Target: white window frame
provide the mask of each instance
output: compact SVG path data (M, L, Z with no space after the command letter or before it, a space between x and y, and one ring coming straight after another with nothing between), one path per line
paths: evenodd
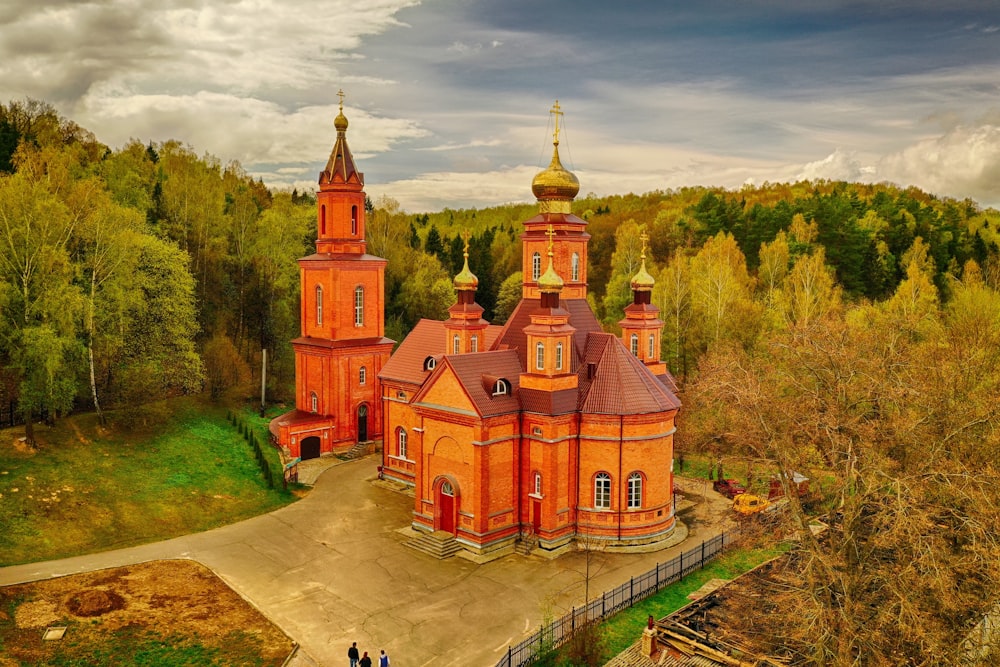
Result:
M316 322L317 326L322 326L323 322L323 290L322 285L316 285L315 294L316 292Z
M460 336L456 333L453 337L453 354L459 354L461 349L460 344Z
M472 337L471 335L471 352L476 353L474 352L478 352L478 337L477 335L473 335Z
M536 370L544 370L545 366L545 346L543 342L537 342L536 345L536 361L535 359Z
M542 493L542 476L540 472L535 472L534 477L534 495L541 497Z
M658 355L655 354L655 334L650 333L649 337L648 354L648 359L651 360L656 359Z
M537 281L540 276L541 272L541 253L535 252L532 256L532 280Z
M362 366L359 370L359 385L365 386L366 382L366 367Z
M494 396L507 395L509 391L508 385L506 381L502 379L498 379L494 385L492 395Z
M637 357L639 356L638 333L632 333L630 337L630 350L633 355Z
M400 427L397 431L397 456L402 459L407 459L408 434L404 428Z
M318 413L318 396L316 392L310 392L310 405L312 413Z
M354 316L354 321L355 327L362 327L364 324L364 287L360 285L357 285L354 291L354 307L355 311Z
M642 509L643 496L643 478L640 472L632 472L628 478L628 490L627 509Z
M609 473L603 472L599 472L594 477L594 507L597 509L611 509L611 477Z
M557 370L563 370L563 342L557 342L555 350L555 365Z
M575 282L580 280L580 257L578 253L574 252L571 257L571 280Z

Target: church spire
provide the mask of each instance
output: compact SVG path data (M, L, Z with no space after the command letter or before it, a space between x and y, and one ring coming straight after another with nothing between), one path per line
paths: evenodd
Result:
M348 126L348 121L343 112L343 102L344 94L343 90L339 90L339 112L334 121L334 125L337 132L337 138L325 169L320 173L319 180L320 185L336 183L347 183L353 181L363 186L363 174L357 170L353 157L347 144L346 133Z
M573 173L565 169L561 163L558 150L559 142L559 120L563 113L557 99L550 112L555 117L553 140L553 155L549 166L535 176L532 182L532 191L539 202L541 213L570 213L570 205L579 191L579 181Z

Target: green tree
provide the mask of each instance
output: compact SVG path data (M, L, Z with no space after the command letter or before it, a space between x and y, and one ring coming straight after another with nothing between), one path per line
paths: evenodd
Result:
M522 273L518 271L508 276L500 286L498 293L494 319L496 324L501 324L505 323L521 299L523 290L523 277Z

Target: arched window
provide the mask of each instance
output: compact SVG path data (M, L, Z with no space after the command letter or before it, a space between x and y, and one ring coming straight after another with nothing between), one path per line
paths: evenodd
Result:
M325 204L320 207L320 236L326 236L326 209Z
M315 290L316 294L316 322L317 326L321 326L323 323L323 289L321 285L317 285Z
M634 356L638 356L639 349L638 348L638 334L632 333L630 339L630 351Z
M351 235L357 235L358 231L358 223L357 221L358 217L357 213L358 209L356 205L352 206L351 219Z
M359 285L355 288L354 295L354 323L356 327L361 327L364 323L364 287Z
M436 361L433 357L429 356L425 358L423 366L424 370L427 371L434 370L436 365Z
M555 360L556 370L563 370L563 343L559 341L556 345L555 354Z
M540 496L542 493L542 476L540 472L536 472L534 475L534 494Z
M471 352L478 352L478 336L474 334L471 338Z
M538 342L536 345L536 370L544 370L544 356L545 348L544 343Z
M310 397L310 408L312 413L318 412L318 396L315 392L311 392Z
M628 478L628 496L627 507L630 509L637 509L642 507L642 501L643 479L641 473L637 472L632 472Z
M541 270L541 257L540 253L536 252L532 256L532 279L537 281L540 276Z
M366 367L362 366L359 370L359 385L366 385Z
M580 277L580 258L578 253L574 252L571 256L571 281L579 281Z
M611 476L607 473L601 472L596 475L594 479L594 507L598 509L610 509L611 487Z
M654 360L659 356L655 354L655 335L650 334L648 342L648 360Z
M407 459L407 432L401 427L397 429L397 456L403 459Z
M457 333L453 337L453 354L460 354L460 337Z
M492 392L493 396L506 395L510 393L510 385L506 380L501 378L496 381L493 387L493 391Z

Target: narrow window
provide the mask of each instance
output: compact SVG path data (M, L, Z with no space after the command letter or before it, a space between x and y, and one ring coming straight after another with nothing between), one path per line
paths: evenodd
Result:
M453 354L460 354L460 337L457 333L453 337Z
M471 338L471 352L478 352L478 336L474 334Z
M361 327L364 323L364 288L358 285L355 289L355 296L354 303L355 307L354 322L356 327Z
M541 270L541 257L540 253L536 252L532 256L532 279L537 281L540 276Z
M571 257L571 271L572 281L579 281L580 277L580 258L578 253L574 252Z
M311 412L314 413L318 412L318 396L315 392L311 392L310 396L311 408Z
M634 356L638 356L638 334L632 333L630 339L630 351Z
M357 205L352 206L351 219L351 235L357 235L357 228L358 230L357 221Z
M399 458L406 459L407 457L407 434L404 428L399 428L397 431L397 454Z
M536 472L534 476L534 494L540 496L542 491L542 478L541 473Z
M316 322L317 326L322 326L323 322L323 289L321 285L317 285L315 290L316 294Z
M598 509L610 509L611 485L611 478L609 474L601 472L596 475L594 481L594 506Z
M326 209L325 204L320 207L320 236L326 236Z
M544 370L544 356L545 348L544 343L538 342L536 345L536 370Z
M654 360L659 356L654 354L655 346L655 336L651 333L648 340L648 360Z
M359 384L362 386L366 384L366 367L362 366L359 370Z
M643 482L641 473L635 472L629 475L628 482L628 503L627 505L629 509L637 509L642 507L642 490Z
M563 366L563 343L559 341L556 345L555 356L556 370L562 370Z

